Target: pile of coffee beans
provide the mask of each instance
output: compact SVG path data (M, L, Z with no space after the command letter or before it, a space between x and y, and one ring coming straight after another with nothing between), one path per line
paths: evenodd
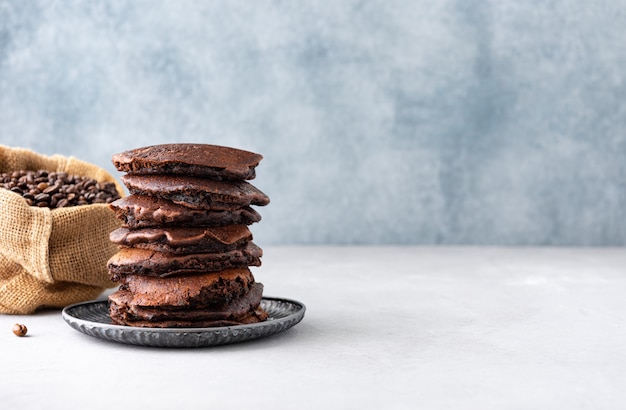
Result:
M35 171L27 170L0 174L0 187L10 190L23 196L29 205L41 207L57 208L98 203L109 203L121 198L114 183L101 183L91 178L73 175L62 172L50 172L43 170Z

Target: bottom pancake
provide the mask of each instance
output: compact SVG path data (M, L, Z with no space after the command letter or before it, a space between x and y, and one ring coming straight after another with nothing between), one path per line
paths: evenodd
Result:
M229 326L262 322L267 319L268 315L259 305L262 297L263 285L259 283L253 283L248 294L223 304L217 304L211 307L192 309L166 305L146 307L133 303L133 295L129 290L120 289L109 296L109 312L113 324L143 327L206 327Z

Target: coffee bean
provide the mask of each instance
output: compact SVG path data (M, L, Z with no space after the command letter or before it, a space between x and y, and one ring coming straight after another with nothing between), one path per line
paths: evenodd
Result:
M44 189L43 192L51 195L57 193L60 189L60 185L56 184L55 185L51 185Z
M20 337L24 337L27 333L28 330L26 326L22 324L15 324L12 329L13 332L16 336Z
M50 202L50 195L49 195L45 193L42 193L35 196L35 200L38 202Z
M114 183L99 182L91 178L73 175L69 175L64 172L49 172L45 170L34 171L30 170L23 170L0 174L0 188L8 189L23 196L27 203L32 206L56 208L97 203L110 203L120 198L119 194Z

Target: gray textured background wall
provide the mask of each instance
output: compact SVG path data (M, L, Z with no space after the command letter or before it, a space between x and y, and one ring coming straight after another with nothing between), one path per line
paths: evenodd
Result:
M0 1L0 144L28 147L43 153L71 155L99 164L119 176L110 164L111 154L134 147L167 142L206 142L245 148L265 155L254 184L271 196L272 205L259 209L265 219L252 228L259 244L300 243L357 243L625 245L626 233L626 0L566 1L410 0L226 1Z

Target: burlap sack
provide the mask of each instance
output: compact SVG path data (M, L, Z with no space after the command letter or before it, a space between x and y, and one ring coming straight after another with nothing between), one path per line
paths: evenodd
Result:
M30 206L20 195L0 188L0 313L15 314L29 314L42 307L62 307L70 304L95 298L107 288L113 287L114 283L109 280L106 265L107 260L117 251L117 247L109 241L109 233L121 225L106 203L53 209ZM74 158L57 155L45 156L24 148L13 148L0 145L0 173L22 170L43 170L60 172L93 178L101 182L114 182L119 192L123 196L123 190L120 184L104 169Z

